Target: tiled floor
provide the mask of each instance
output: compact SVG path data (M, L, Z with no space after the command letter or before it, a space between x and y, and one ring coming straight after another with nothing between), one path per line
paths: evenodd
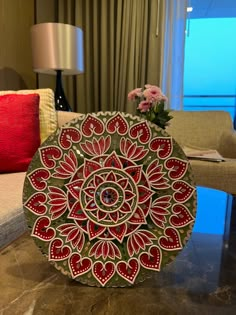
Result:
M172 264L142 283L129 288L102 288L90 287L71 280L64 276L47 262L29 235L25 235L3 250L0 254L0 315L45 315L58 314L62 315L89 314L102 315L106 314L113 315L153 314L157 315L180 314L202 315L207 314L218 315L236 314L236 235L232 234L228 249L222 250L222 238L218 235L200 234L194 233L185 248Z

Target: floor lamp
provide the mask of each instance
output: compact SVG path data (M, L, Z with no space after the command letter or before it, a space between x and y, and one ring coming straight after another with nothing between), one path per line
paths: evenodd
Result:
M84 69L83 56L83 33L81 29L72 25L60 23L42 23L31 26L31 42L32 46L33 68L35 72L40 73L56 75L55 100L55 104L56 110L67 111L71 111L71 108L67 100L63 89L62 80L62 75L74 75L83 73Z

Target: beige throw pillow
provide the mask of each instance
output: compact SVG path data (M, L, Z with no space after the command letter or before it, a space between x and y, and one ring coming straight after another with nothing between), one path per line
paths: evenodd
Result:
M18 94L30 94L35 93L39 94L40 98L39 109L40 129L40 133L41 143L45 141L49 135L53 133L57 128L58 127L57 114L55 109L54 94L53 90L46 88L44 89L27 90L9 91L0 91L0 95L13 94L13 93ZM13 107L12 113L14 116L14 109Z

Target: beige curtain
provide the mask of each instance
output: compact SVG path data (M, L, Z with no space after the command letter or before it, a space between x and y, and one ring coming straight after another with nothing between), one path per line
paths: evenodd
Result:
M114 110L125 111L134 113L135 109L132 104L128 104L127 99L127 95L130 90L137 87L142 87L146 83L159 85L161 67L160 63L161 57L160 53L163 40L163 33L161 29L162 21L161 13L164 0L58 0L54 2L57 13L57 22L72 24L82 28L84 35L84 50L85 70L84 74L63 78L65 91L68 99L74 111L86 113L87 112Z
M161 52L161 80L160 84L163 91L168 97L169 102L168 103L170 109L177 110L181 110L183 107L183 100L184 78L184 62L185 40L186 19L187 11L188 0L166 0L164 3L162 17L163 17L161 22L163 23L162 29L166 29L165 30Z

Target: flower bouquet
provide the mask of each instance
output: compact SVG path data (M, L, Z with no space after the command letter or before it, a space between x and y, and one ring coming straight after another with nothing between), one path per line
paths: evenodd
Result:
M137 88L133 90L128 93L128 100L134 102L137 106L137 114L142 117L150 121L163 129L165 129L168 125L168 121L173 117L169 115L170 111L165 108L165 103L168 99L167 98L159 87L154 85L146 84L144 88Z

